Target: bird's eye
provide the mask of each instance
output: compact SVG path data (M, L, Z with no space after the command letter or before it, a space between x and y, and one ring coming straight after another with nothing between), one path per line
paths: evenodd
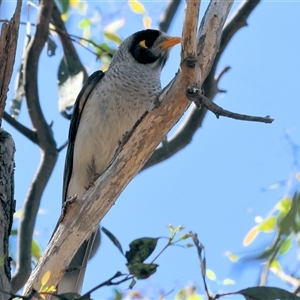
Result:
M153 42L149 40L143 40L139 42L139 44L142 48L146 48L146 49L151 47L153 45L154 41Z
M146 44L146 40L143 40L139 42L139 45L143 48L148 48Z

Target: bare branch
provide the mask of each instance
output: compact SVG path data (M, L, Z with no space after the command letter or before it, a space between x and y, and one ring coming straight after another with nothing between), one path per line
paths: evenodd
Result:
M37 83L38 73L38 65L40 54L48 37L49 27L49 23L51 16L53 4L53 0L43 0L40 2L39 13L35 36L33 37L28 46L24 61L25 79L25 91L28 110L34 130L36 131L38 144L41 149L41 159L40 164L34 179L30 186L29 191L24 203L23 214L20 221L19 230L17 268L12 280L12 291L15 292L21 288L27 280L31 272L31 250L32 238L36 217L40 203L41 196L49 179L57 159L57 155L56 144L54 140L51 127L47 124L42 112L39 100Z
M1 125L2 119L6 101L7 97L8 88L10 81L12 73L15 60L15 56L17 44L19 30L20 14L22 4L22 0L18 0L15 12L12 18L8 23L4 23L1 28L0 49L0 67L1 65L0 72L0 127Z
M14 118L4 111L3 118L8 123L18 131L34 143L37 144L38 144L37 136L35 132L32 130L31 130L19 122Z
M200 66L197 62L191 65L191 55L196 51L196 35L196 29L188 26L195 25L198 13L197 6L200 4L198 0L192 1L187 1L186 20L182 45L182 59L180 71L160 96L158 102L160 107L155 107L140 120L129 136L128 142L120 147L107 169L89 190L79 199L70 205L63 219L29 280L24 290L25 295L33 288L39 290L42 277L46 271L50 271L49 285L56 285L68 266L72 257L84 239L88 237L91 229L96 228L103 217L107 213L123 190L137 173L166 134L180 118L190 103L185 94L186 89L198 80L200 85L204 82L202 77L199 81ZM233 1L215 1L216 5L210 7L218 17L214 19L222 28L224 19L228 14ZM218 48L213 46L210 56L214 57ZM210 69L212 65L202 66L204 72ZM214 45L218 39L215 35L216 40L209 40L209 45ZM207 36L214 36L207 32ZM208 42L203 38L203 43ZM212 20L206 19L206 23Z
M0 274L0 285L2 290L0 292L0 298L4 300L9 298L9 295L4 291L10 291L11 287L10 278L11 280L11 267L9 253L9 237L11 233L11 229L13 220L13 215L15 211L14 188L14 157L15 147L14 142L10 134L9 134L0 127L0 176L1 195L0 218L1 222L0 239L0 251L2 259ZM2 25L1 29L0 44L0 126L2 122L2 118L6 102L8 89L12 74L16 51L18 38L20 17L22 4L22 0L18 0L16 6L13 16L10 21Z
M64 62L66 63L69 75L73 76L79 73L83 72L82 84L88 79L88 75L85 68L82 63L74 46L67 31L64 23L61 17L61 13L55 2L52 13L52 21L56 29L63 47L64 53ZM72 116L68 112L67 114L67 109L74 103L64 103L61 105L59 105L59 109L62 115L68 119ZM78 92L81 90L79 88ZM75 97L74 100L75 103Z
M263 117L259 117L247 115L244 115L225 110L201 94L203 93L196 88L188 88L187 91L187 96L190 100L194 102L197 107L201 107L203 105L209 110L213 112L216 116L218 119L220 115L221 116L222 116L235 119L237 120L250 121L256 122L271 123L275 120L273 118L272 120L269 116Z
M62 151L66 146L67 148L68 142L67 140L66 142L62 144L58 149L57 147L57 152L58 152Z
M170 26L178 9L181 2L181 0L170 0L172 1L168 2L167 6L161 18L159 25L159 30L163 31L164 32L168 32Z
M0 217L1 222L0 239L0 251L2 258L0 273L0 299L8 299L8 295L3 292L6 291L10 291L11 287L10 283L11 275L11 260L9 256L9 238L11 231L13 220L13 215L15 211L14 188L14 171L15 163L14 159L15 145L13 140L10 134L9 134L0 127L0 178L1 194Z
M61 17L61 13L55 2L53 7L52 14L52 21L56 28L58 34L60 38L62 45L63 45L64 53L71 57L78 62L81 66L84 73L84 82L88 77L88 75L82 63L74 46L66 29L64 22ZM65 37L67 36L68 38Z
M180 127L170 139L163 145L157 148L145 165L142 170L144 170L161 162L169 158L184 148L191 142L193 137L196 132L202 125L207 112L207 110L204 106L199 109L195 106L190 109L186 118ZM207 77L202 86L205 92L205 96L213 101L216 95L220 92L225 92L218 88L218 83L224 72L216 76L216 71L219 60L231 39L237 31L247 24L246 22L248 17L260 1L258 0L247 0L249 1L242 2L241 5L233 15L231 19L227 23L222 32L222 36L219 50L216 56L212 67ZM228 67L223 70L228 71Z

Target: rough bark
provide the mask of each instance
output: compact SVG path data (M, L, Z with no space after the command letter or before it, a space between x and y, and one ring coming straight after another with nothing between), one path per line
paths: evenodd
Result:
M10 282L11 276L9 249L9 238L11 231L13 219L13 215L15 210L14 191L14 157L15 147L14 142L10 134L0 128L0 201L0 260L0 299L6 300L10 296L4 292L10 292L11 288ZM12 74L17 44L22 1L18 0L14 14L10 21L2 25L0 41L0 127L7 96L8 88Z
M38 68L39 58L42 50L48 37L49 31L49 23L51 18L52 10L54 4L54 0L40 0L39 15L35 34L26 49L26 53L24 61L25 79L25 92L28 111L32 124L33 130L36 134L37 143L41 151L40 162L39 166L31 184L23 206L23 213L20 220L19 231L17 265L16 271L12 279L12 292L14 293L23 287L27 280L31 272L31 255L32 239L37 213L40 205L41 197L48 182L56 162L58 154L51 126L47 123L41 108L38 91Z
M0 198L1 202L0 209L0 256L1 260L0 275L0 299L6 300L10 297L2 291L10 292L10 283L11 275L9 251L9 237L11 230L13 219L13 215L15 211L14 190L14 157L15 147L14 142L10 134L9 134L0 128Z

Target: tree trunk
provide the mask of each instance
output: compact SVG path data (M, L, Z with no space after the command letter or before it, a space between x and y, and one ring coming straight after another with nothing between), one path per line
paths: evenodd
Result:
M10 296L2 291L10 292L10 283L11 275L9 251L9 237L11 230L13 219L13 215L15 211L14 190L14 157L15 147L14 142L10 134L0 128L0 197L1 201L0 206L0 265L1 263L0 272L0 299L6 300Z

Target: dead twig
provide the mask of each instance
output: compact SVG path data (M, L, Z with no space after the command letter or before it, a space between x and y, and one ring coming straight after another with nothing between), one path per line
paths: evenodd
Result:
M268 116L264 117L262 117L247 115L235 113L224 109L213 102L202 94L202 92L197 88L193 87L187 89L186 94L189 99L190 100L195 103L195 104L197 108L201 108L202 105L209 110L215 114L218 119L221 115L222 116L238 120L257 122L267 123L271 123L275 120Z

